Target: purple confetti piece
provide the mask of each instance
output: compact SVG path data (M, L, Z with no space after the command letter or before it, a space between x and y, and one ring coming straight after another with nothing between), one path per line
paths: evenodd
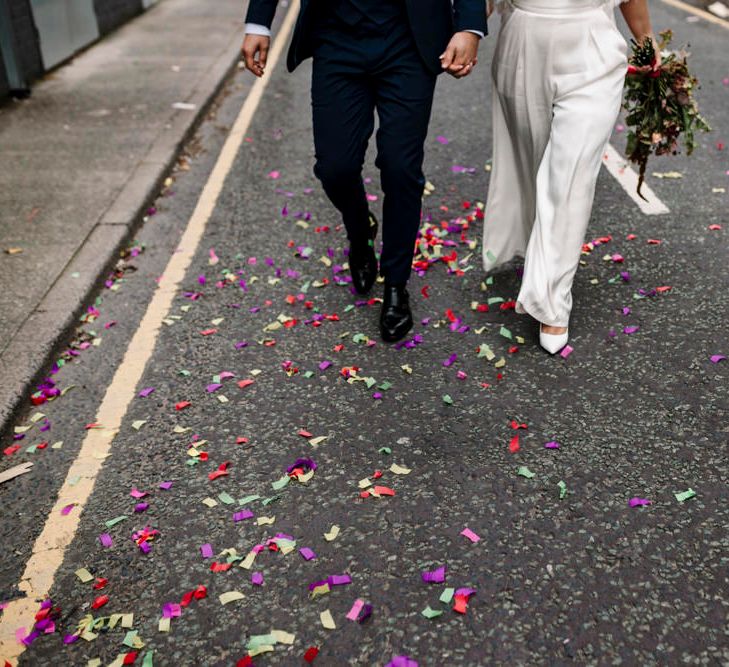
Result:
M239 341L241 342L238 342L234 345L235 349L239 350L248 346L248 342L244 341Z
M631 325L623 328L623 333L627 335L630 335L636 333L640 328L639 326L635 325Z
M139 503L135 506L134 511L135 513L139 513L144 512L149 508L149 504L147 503Z
M397 655L393 657L391 661L385 667L418 667L418 663L414 660L406 656Z
M322 372L323 371L332 366L332 362L327 360L325 360L321 362L320 361L319 368Z
M239 522L244 520L249 519L254 517L254 513L249 510L244 510L234 513L233 518L234 522Z
M383 396L384 395L380 392L377 392L373 393L373 399L376 400L382 400Z
M350 584L352 580L350 576L346 574L342 575L331 575L327 580L330 586L337 586Z
M551 441L544 444L544 448L551 449L559 449L561 445L560 444L559 442L555 441Z
M444 145L448 145L449 141L445 136L440 135L436 137L436 141L441 144Z
M458 354L454 353L450 355L448 359L442 362L443 367L448 367L452 366L455 362L457 358Z
M210 393L214 392L221 388L223 385L219 383L211 383L206 386L206 390L209 394Z
M203 558L210 558L214 556L213 552L212 545L208 543L206 544L205 544L200 547L200 551Z
M264 582L263 574L260 572L254 572L251 576L251 583L254 585L258 586L262 586Z
M631 508L639 506L646 506L651 504L651 500L647 499L636 497L630 499L628 503Z
M159 484L159 488L165 490L169 490L172 486L173 482L169 481L164 481L166 482L162 482Z
M306 458L299 458L291 465L285 471L290 474L294 470L297 468L304 468L307 472L311 470L315 471L317 469L317 465L312 459Z
M75 506L75 502L62 508L61 513L62 516L67 516L72 511Z
M727 357L723 355L719 354L715 354L717 355L712 355L710 358L711 362L716 364L727 359Z
M64 644L67 645L71 644L75 642L79 639L80 639L80 635L78 635L68 634L64 636L63 641Z
M155 387L148 387L140 391L138 395L141 397L146 397L148 396L155 391Z
M299 552L303 558L307 561L312 560L317 558L316 554L312 549L307 547L299 548Z
M98 538L103 547L109 548L112 547L113 543L112 537L107 533L103 534L101 534Z
M427 583L441 583L445 582L446 566L442 566L433 571L425 571L421 572L421 576L423 581Z
M467 598L468 598L476 593L476 589L465 587L464 588L460 588L455 591L455 595L463 596Z
M626 316L631 314L632 310L630 307L623 307L622 310L622 314Z

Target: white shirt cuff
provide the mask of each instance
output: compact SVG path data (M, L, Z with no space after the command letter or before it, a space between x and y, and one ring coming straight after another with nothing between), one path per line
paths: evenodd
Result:
M477 35L481 38L483 38L486 36L485 35L482 31L469 29L470 30L465 30L465 32L469 32Z
M265 26L259 24L251 23L247 23L246 26L246 34L253 35L259 35L269 37L271 36L271 30Z

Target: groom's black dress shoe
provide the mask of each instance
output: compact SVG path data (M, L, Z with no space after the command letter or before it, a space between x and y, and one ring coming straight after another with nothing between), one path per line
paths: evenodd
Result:
M353 285L357 293L362 294L368 293L376 280L378 271L378 265L374 249L374 241L377 235L378 225L376 218L370 212L369 217L369 224L368 237L365 245L352 245L350 249L349 260L350 271L352 278Z
M380 327L382 339L386 342L395 342L401 339L409 332L413 325L413 320L409 302L409 295L404 285L394 285L385 283L380 320Z

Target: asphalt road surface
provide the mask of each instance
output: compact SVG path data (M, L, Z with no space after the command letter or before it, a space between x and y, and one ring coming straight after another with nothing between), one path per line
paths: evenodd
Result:
M427 148L426 173L434 188L425 201L425 227L451 261L435 261L410 283L417 323L408 346L387 346L377 336L378 303L353 297L342 278L344 236L312 173L308 63L292 76L276 67L207 226L85 507L69 505L64 516L51 508L115 374L147 308L247 92L243 71L235 75L155 206L120 274L102 286L66 364L52 377L65 394L17 417L18 432L4 437L2 470L32 460L32 471L1 485L0 607L24 595L18 586L40 531L76 515L81 522L50 587L55 623L33 641L19 659L25 665L95 664L234 665L252 651L255 665L297 665L318 650L314 665L385 665L396 656L408 656L422 665L559 664L728 664L727 612L729 361L711 361L729 353L729 147L729 33L721 26L687 20L680 10L653 2L655 26L674 28L677 43L691 43L703 111L713 126L693 155L652 161L649 182L670 214L645 216L606 170L602 170L588 239L607 239L585 255L575 283L570 356L549 357L537 346L535 323L508 309L519 285L516 271L505 272L486 285L481 269L478 203L485 201L491 147L487 71L495 38L485 40L479 69L466 81L440 80ZM366 168L375 211L382 199L371 157ZM145 554L134 541L145 529L156 531ZM87 617L83 638L65 644ZM618 126L612 144L622 150L625 135ZM634 497L651 501L631 508Z

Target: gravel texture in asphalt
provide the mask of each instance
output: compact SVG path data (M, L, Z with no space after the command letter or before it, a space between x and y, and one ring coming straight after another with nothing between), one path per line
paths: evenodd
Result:
M495 38L487 38L476 74L466 81L440 80L427 149L426 174L434 189L424 202L425 229L444 242L441 255L456 254L413 279L410 287L417 323L409 346L386 346L377 337L378 302L355 298L343 284L344 236L313 175L307 65L292 76L277 68L262 102L139 387L155 390L133 400L50 594L62 611L55 633L39 637L24 653L22 665L109 663L133 650L161 665L234 665L261 644L273 649L252 659L259 665L300 665L309 646L319 649L314 665L386 665L395 655L409 656L421 665L554 664L727 664L727 476L729 362L710 358L729 354L727 278L729 83L726 30L702 23L687 23L681 11L653 3L656 27L673 26L677 41L693 44L692 63L702 81L700 100L715 132L702 138L695 156L655 160L649 173L680 172L681 178L650 178L651 186L672 211L667 216L643 216L608 173L601 173L588 240L611 237L585 254L575 283L570 356L549 357L536 345L536 324L508 308L519 287L516 269L485 280L480 267L480 205L487 193L490 150L488 67ZM98 319L84 326L102 338L53 376L60 386L76 388L41 409L52 425L49 433L31 429L2 467L32 459L33 472L2 485L0 600L12 599L25 562L68 468L193 206L242 99L241 73L235 77L179 172L137 240L145 248L117 289L101 291ZM86 613L97 618L133 612L133 632L118 626L65 646L61 636L75 632ZM158 631L164 608L200 586L208 592L171 617L169 632ZM317 463L313 475L285 483L286 469L302 457ZM148 554L140 553L131 536L147 526L159 531ZM448 589L473 589L464 614L455 611ZM365 170L376 212L382 197L371 158ZM74 574L81 566L109 583L100 591ZM362 622L345 617L358 599L373 608ZM428 584L422 574L445 566L444 580ZM243 598L221 605L220 594L241 591ZM310 585L330 579L330 590L310 591ZM110 601L96 611L90 605L103 593ZM64 445L27 452L40 441ZM257 545L264 545L252 564L244 560ZM617 130L612 142L622 150L625 134ZM227 476L208 477L227 461ZM129 517L109 529L104 522L123 515ZM105 549L98 538L106 532L114 544ZM317 558L306 561L300 548L312 549ZM690 489L696 496L680 501L675 495ZM133 488L150 494L141 500L129 495ZM633 497L651 504L630 507Z

